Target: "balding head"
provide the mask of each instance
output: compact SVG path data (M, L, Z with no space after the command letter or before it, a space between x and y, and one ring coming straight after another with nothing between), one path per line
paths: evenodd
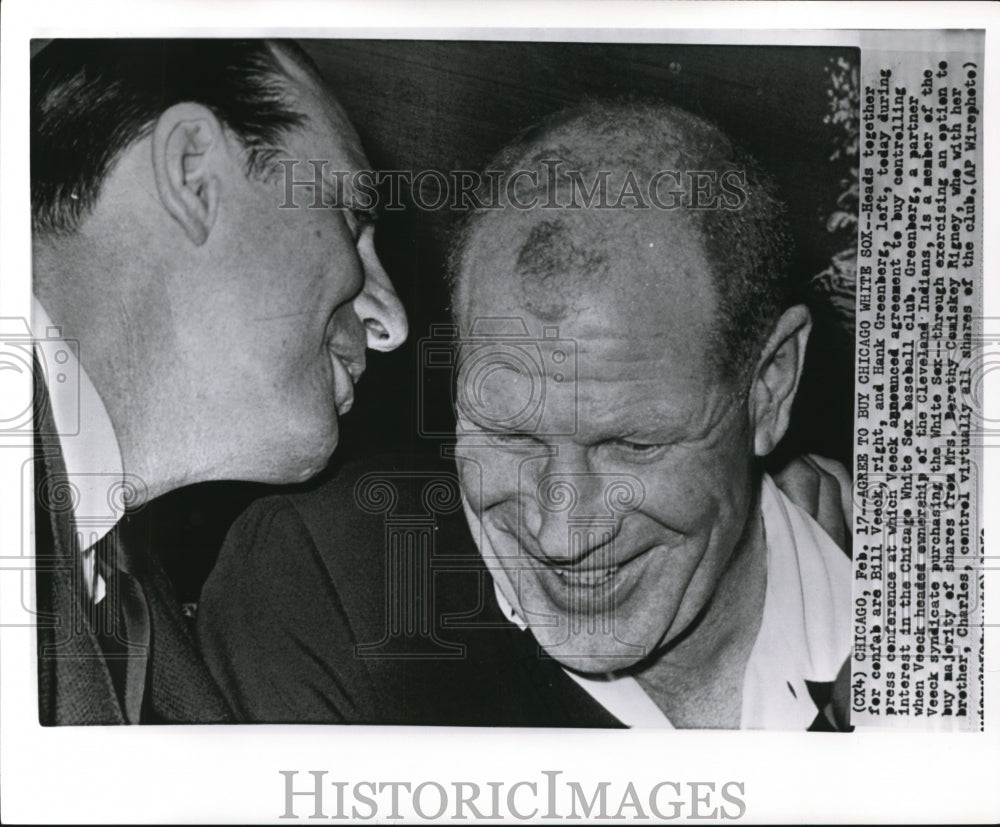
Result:
M645 301L645 293L672 279L687 277L704 258L709 285L687 283L687 290L712 291L716 304L710 355L719 373L730 379L745 378L777 318L789 302L788 267L790 241L783 220L783 210L770 179L714 125L681 109L659 104L591 103L554 115L503 150L487 168L503 180L496 209L471 212L458 235L450 261L453 307L459 322L468 323L469 296L484 258L493 263L489 279L508 278L507 289L524 297L525 308L552 322L590 302L613 284L618 302ZM637 245L659 263L641 275L618 266Z

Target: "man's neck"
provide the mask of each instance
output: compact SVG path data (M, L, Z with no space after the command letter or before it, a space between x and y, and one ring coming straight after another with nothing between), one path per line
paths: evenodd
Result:
M149 340L161 337L133 322L128 291L110 278L109 272L95 274L88 264L85 243L74 237L36 243L34 267L36 301L65 338L78 343L80 370L85 374L101 401L102 419L107 420L118 446L122 472L136 484L127 486L126 493L136 495L126 505L137 506L184 483L170 477L171 459L169 451L152 451L153 439L166 407L150 402L143 390L157 383L149 375L149 370L140 371L137 365L150 360L135 350ZM73 259L74 245L84 245L75 261L75 271L67 261ZM87 291L80 292L80 284L87 285Z
M640 684L677 728L740 728L744 672L761 624L767 580L767 548L760 511L756 501L748 527L707 608L694 627L679 641L634 675Z

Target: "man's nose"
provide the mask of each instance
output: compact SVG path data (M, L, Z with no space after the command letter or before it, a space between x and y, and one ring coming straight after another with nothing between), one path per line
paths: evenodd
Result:
M365 281L363 289L353 302L354 311L365 328L368 348L380 351L391 351L403 343L408 335L408 323L404 309L377 255L370 235L359 244L359 253L365 270Z
M591 565L598 567L611 564L614 559L614 541L621 529L622 513L609 505L613 500L613 487L621 484L613 475L582 472L555 471L547 473L538 480L535 491L523 499L523 525L530 539L530 547L547 562L555 566ZM601 554L608 559L595 559Z

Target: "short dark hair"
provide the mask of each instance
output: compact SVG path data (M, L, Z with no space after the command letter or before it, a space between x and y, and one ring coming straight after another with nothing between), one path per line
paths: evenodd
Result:
M52 41L31 59L31 194L33 230L39 234L71 234L96 203L104 180L121 154L133 143L147 135L160 114L175 103L192 102L207 106L247 149L246 173L263 173L290 129L303 126L308 118L295 108L275 46L313 74L319 73L299 45L286 41L185 39L68 39Z
M746 198L737 209L683 209L702 244L710 266L720 314L712 357L721 374L732 381L745 379L777 319L794 299L789 271L792 245L785 218L785 207L770 176L714 124L685 110L659 102L591 100L549 116L499 152L487 168L507 177L522 169L538 169L544 159L548 170L555 160L590 176L609 170L621 175L652 176L661 170L738 172ZM599 236L567 241L570 231L559 210L553 210L536 228L545 232L531 232L516 258L522 273L549 279L554 261L573 261L571 278L580 279L579 292L586 292L588 279L599 278L606 264ZM468 247L477 230L496 210L471 211L460 224L453 239L447 271L452 297L452 311L460 321L462 311L461 270ZM521 283L522 296L538 293ZM535 266L520 267L529 254Z

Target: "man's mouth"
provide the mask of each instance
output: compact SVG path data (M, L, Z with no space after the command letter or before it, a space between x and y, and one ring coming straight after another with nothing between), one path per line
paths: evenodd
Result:
M352 408L354 400L354 381L360 377L360 371L354 371L359 375L355 377L338 355L331 348L330 357L333 370L334 383L335 405L338 416L343 416Z
M561 580L569 586L579 588L593 588L610 582L618 572L619 566L614 565L605 569L575 570L556 568L552 569Z
M541 589L550 605L566 609L581 601L594 605L616 605L627 599L642 582L651 562L666 550L666 546L655 541L656 537L632 538L623 542L610 543L583 556L574 563L547 558L535 541L522 545L518 533L501 519L492 525L498 530L497 545L508 550L521 549L506 560L506 555L499 555L496 561L507 573L515 588L520 589L533 581L536 587ZM530 597L531 588L523 597L533 605L538 596Z
M564 566L544 565L542 569L548 575L541 578L541 582L552 599L559 603L566 600L596 601L601 604L611 601L615 603L626 598L641 580L650 560L659 546L650 546L641 551L618 557L610 553L600 559L595 557L578 566Z
M547 566L542 568L536 581L546 595L550 605L568 613L601 613L612 610L631 590L634 585L635 578L631 561L600 566L594 560L589 566L580 568Z

